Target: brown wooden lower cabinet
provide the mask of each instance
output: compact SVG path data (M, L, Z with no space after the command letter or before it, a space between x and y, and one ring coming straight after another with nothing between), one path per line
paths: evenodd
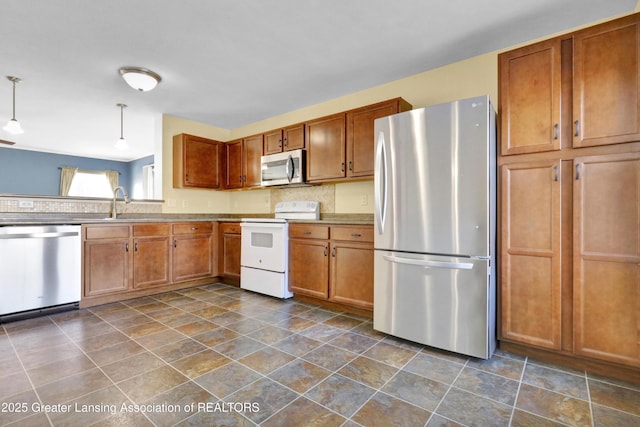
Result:
M294 224L289 227L289 258L289 288L295 295L301 295L366 310L373 310L373 226L356 226L301 224Z
M230 222L228 223L219 223L219 230L220 235L219 246L219 261L218 261L220 273L224 281L234 285L238 285L240 281L241 244L241 228L239 222Z
M156 293L186 286L193 280L210 278L217 275L217 270L214 266L217 250L213 242L217 242L217 228L210 222L187 222L189 223L99 224L88 224L83 226L83 290L81 303L83 307Z

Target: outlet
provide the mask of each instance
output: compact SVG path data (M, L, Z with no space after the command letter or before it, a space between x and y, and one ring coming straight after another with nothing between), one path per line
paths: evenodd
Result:
M182 203L182 207L184 208L188 208L189 206L189 202L187 200L183 200Z
M362 195L360 199L360 205L363 206L367 206L368 204L368 199L367 195Z
M30 209L34 208L34 202L31 200L20 200L19 203L19 208Z

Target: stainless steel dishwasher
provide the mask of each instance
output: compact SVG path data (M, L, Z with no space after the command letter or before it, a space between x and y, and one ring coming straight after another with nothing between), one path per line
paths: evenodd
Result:
M46 225L40 226L0 226L0 323L4 322L78 307L81 294L81 227L77 225Z

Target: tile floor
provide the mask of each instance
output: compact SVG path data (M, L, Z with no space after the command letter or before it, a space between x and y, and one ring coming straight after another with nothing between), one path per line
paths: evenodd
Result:
M1 325L0 336L0 425L33 426L189 426L430 426L640 426L640 385L625 383L541 363L499 351L488 362L442 352L374 332L371 321L310 305L266 297L222 284L211 285Z

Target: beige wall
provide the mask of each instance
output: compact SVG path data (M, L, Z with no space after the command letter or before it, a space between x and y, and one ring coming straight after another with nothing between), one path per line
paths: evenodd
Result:
M165 169L163 187L165 203L164 212L185 212L272 213L272 200L299 196L295 190L257 190L234 192L175 190L171 188L171 156L170 141L172 133L189 132L226 141L254 134L396 97L402 97L416 108L479 95L489 95L497 111L498 81L498 50L428 71L284 114L229 131L202 125L199 130L194 123L166 116L163 125L163 164ZM373 213L373 181L333 184L323 192L323 197L332 193L334 198L332 208L335 213ZM191 130L181 129L182 124L192 126ZM502 51L510 50L518 46L512 46ZM540 39L545 39L556 35L552 34ZM640 10L640 0L635 9ZM533 40L520 45L524 45L537 41Z

